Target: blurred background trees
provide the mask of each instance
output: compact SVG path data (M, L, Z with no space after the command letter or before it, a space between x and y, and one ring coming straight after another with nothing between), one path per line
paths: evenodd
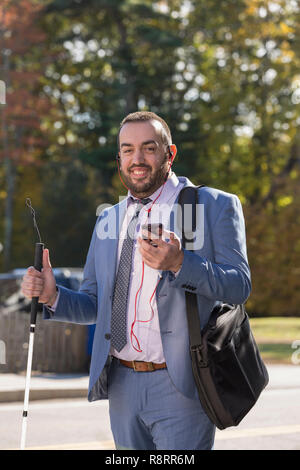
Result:
M115 163L116 137L120 121L129 112L145 109L157 112L169 123L178 151L174 167L176 174L188 176L196 185L201 183L237 194L242 201L246 221L249 262L252 270L253 288L247 309L257 315L299 315L300 288L300 264L299 217L300 210L299 165L300 160L299 121L300 86L299 63L299 4L294 0L192 0L188 1L90 0L2 0L0 8L0 77L7 85L7 105L1 105L2 122L0 140L0 242L3 247L0 257L0 271L32 264L33 229L25 198L29 196L37 212L43 239L50 251L52 264L56 266L83 266L96 216L96 207L103 202L115 203L125 191L119 180Z

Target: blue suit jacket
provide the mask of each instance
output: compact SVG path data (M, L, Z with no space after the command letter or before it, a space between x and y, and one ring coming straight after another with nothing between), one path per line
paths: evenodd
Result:
M171 272L165 271L156 291L156 296L163 348L169 374L177 390L190 398L198 398L197 391L193 377L189 352L189 342L185 302L185 289L197 294L199 316L202 328L207 323L211 310L220 301L236 304L245 303L251 291L251 278L247 258L245 228L243 213L240 201L236 195L208 187L203 187L198 190L199 202L204 208L204 229L202 246L194 252L184 250L184 260L180 271L176 279ZM89 401L107 398L107 373L109 368L110 332L112 298L115 280L118 240L118 228L121 224L127 208L126 200L106 210L98 217L93 233L84 269L84 277L80 290L76 292L60 286L60 296L54 315L44 306L44 318L54 320L84 324L96 324L90 370L90 379L88 397ZM96 229L106 225L109 236L105 239L100 239ZM186 185L193 185L187 178L178 177ZM168 228L177 231L171 222ZM116 233L108 232L116 227Z

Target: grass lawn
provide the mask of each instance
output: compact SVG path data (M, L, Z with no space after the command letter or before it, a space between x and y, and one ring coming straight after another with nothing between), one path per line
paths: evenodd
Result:
M296 351L292 347L293 341L298 340L300 341L300 318L296 317L287 318L283 317L265 317L263 318L250 318L250 322L253 333L263 358L265 362L274 363L283 363L292 364L292 354Z

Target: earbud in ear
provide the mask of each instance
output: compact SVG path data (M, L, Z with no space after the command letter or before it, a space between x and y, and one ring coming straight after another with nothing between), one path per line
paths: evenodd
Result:
M175 144L170 144L172 145L168 145L169 159L171 161L171 165L172 164L177 153L177 148Z
M173 157L173 151L172 153L171 148L172 147L168 146L169 158L170 159L174 158Z

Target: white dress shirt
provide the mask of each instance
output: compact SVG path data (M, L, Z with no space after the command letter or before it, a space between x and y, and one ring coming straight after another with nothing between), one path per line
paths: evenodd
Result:
M118 358L129 361L135 360L159 363L165 362L161 338L156 299L156 294L152 295L156 288L161 276L161 271L151 268L144 262L144 276L141 289L142 274L143 264L141 255L139 251L137 239L141 236L141 228L143 224L154 223L162 223L164 228L168 227L171 209L183 185L178 179L173 172L166 182L163 188L161 187L150 196L152 201L143 207L140 212L135 232L135 241L132 256L132 268L129 288L127 310L127 344L119 353L111 346L110 354ZM126 235L128 225L136 210L136 206L133 202L129 191L127 198L127 211L124 218L119 236L118 250L117 269L119 263L123 241ZM54 311L59 298L59 292L57 298L50 310ZM138 341L130 334L134 322L133 331ZM156 202L152 206L152 203L162 191ZM148 210L151 206L151 211L148 217ZM134 324L135 315L136 319Z
M158 363L165 362L161 339L159 321L157 309L156 297L155 292L152 298L150 306L150 300L153 293L161 276L161 272L148 266L145 262L144 265L144 275L142 287L138 293L142 278L142 258L138 246L137 240L141 235L141 228L143 224L154 223L162 223L165 229L168 225L172 207L183 185L173 172L165 184L163 188L161 187L151 195L149 196L153 202L161 191L160 195L154 204L151 202L144 206L140 212L135 234L135 243L132 256L132 269L129 289L127 309L127 343L123 349L118 353L112 346L110 352L115 357L129 361L136 360ZM123 240L126 235L128 225L136 210L136 205L131 203L130 192L128 195L128 208L121 228L118 249L118 263L121 253ZM140 348L135 338L130 334L135 315L136 310L136 321L133 328L133 331L139 342ZM152 321L140 322L137 320L148 320L153 316ZM147 211L152 206L149 218Z

